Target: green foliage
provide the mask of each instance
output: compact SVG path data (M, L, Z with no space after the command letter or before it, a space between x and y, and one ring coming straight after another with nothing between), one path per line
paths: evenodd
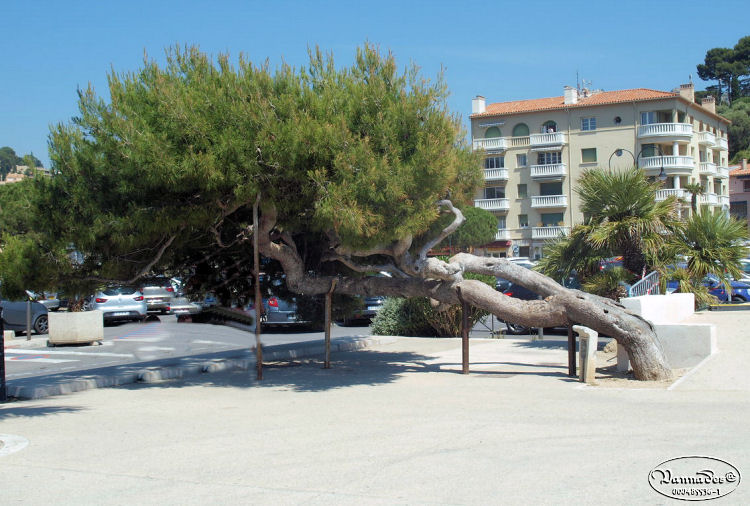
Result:
M375 335L416 336L433 337L438 335L435 330L429 323L425 314L430 303L424 298L402 298L388 297L372 322L371 331Z
M728 128L729 157L733 163L738 163L743 157L746 158L747 151L750 150L750 97L744 97L733 102L731 106L723 105L717 107L717 112L728 119L732 122Z
M693 293L695 298L695 309L704 308L719 302L717 297L710 294L708 287L702 283L702 278L696 278L686 269L679 268L668 272L661 278L660 285L662 293L666 293L666 286L667 280L673 280L678 282L678 286L675 292L680 293Z
M1 148L0 149L0 179L5 180L7 174L14 171L17 165L26 165L30 168L41 167L42 165L41 161L32 154L25 155L24 157L19 157L11 147L6 146Z
M582 286L584 291L612 299L617 300L627 296L627 290L624 284L632 284L637 280L636 276L622 267L616 267L600 271L586 279Z
M722 90L728 92L730 101L736 100L742 92L741 77L750 75L750 35L740 39L733 48L712 48L707 51L703 64L697 65L697 72L699 77L704 80L717 80L719 99L722 94Z

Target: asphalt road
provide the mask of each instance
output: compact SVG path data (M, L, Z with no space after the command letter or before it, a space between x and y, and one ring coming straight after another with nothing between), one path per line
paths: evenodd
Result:
M103 345L40 347L46 336L35 337L34 346L28 345L22 336L6 343L6 380L106 367L182 357L240 350L255 349L255 333L228 326L196 323L178 323L175 316L163 316L157 321L142 323L129 323L104 327ZM264 346L321 340L325 337L322 332L307 332L290 329L269 330L260 336ZM332 325L332 337L369 335L369 327L342 327Z

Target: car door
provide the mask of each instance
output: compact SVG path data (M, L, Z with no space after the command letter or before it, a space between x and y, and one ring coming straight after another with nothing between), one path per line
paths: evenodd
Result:
M25 327L26 323L26 301L13 301L1 300L0 304L3 308L3 319L7 327L13 327L17 329L20 328Z

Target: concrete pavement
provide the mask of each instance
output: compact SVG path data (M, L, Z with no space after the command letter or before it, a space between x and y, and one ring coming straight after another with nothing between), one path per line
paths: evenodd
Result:
M720 352L672 385L643 385L634 381L601 379L600 386L584 387L566 375L567 354L559 341L530 342L522 339L471 339L471 375L461 375L459 339L397 338L371 344L368 349L337 352L332 370L323 370L317 357L268 364L263 382L256 382L253 371L239 369L7 404L0 407L0 440L11 441L12 450L0 455L0 502L40 504L203 504L210 502L246 504L666 504L672 501L654 492L648 485L648 472L666 459L687 455L705 455L727 460L747 476L750 471L750 389L747 346L743 338L750 323L750 315L705 314L698 317L718 323ZM750 487L743 481L732 494L712 504L748 504Z

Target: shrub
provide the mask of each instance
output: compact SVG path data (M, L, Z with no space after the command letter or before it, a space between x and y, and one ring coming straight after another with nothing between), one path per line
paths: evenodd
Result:
M451 306L446 310L439 312L432 308L428 299L419 297L406 299L389 297L373 320L371 331L376 335L420 336L433 337L452 337L459 336L461 332L462 318L461 307L457 305ZM486 311L471 308L469 316L469 324L471 328L480 319L488 314Z

